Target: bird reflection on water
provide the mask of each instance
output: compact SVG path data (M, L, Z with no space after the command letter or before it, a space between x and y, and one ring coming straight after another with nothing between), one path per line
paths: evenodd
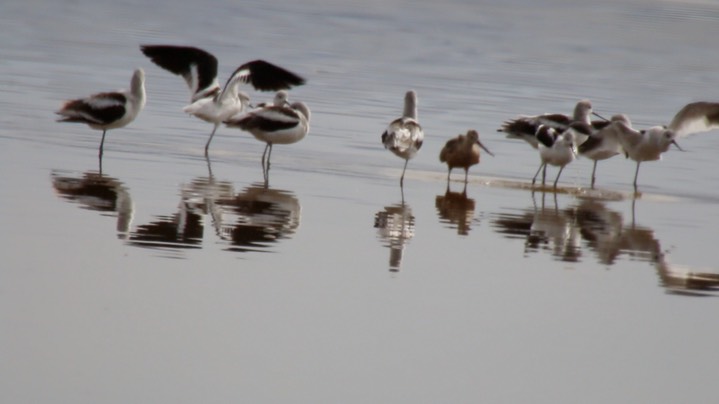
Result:
M290 191L269 188L266 182L253 184L236 193L231 182L215 180L208 158L208 176L194 179L180 189L180 201L177 212L168 216L157 216L158 220L138 227L131 235L131 244L144 247L161 248L201 248L204 239L208 238L204 226L205 217L208 216L216 237L224 243L231 245L227 250L236 252L261 251L270 244L287 237L295 232L300 225L301 209L299 201Z
M402 203L387 206L382 210L376 213L374 219L374 228L378 229L378 237L384 241L386 247L390 248L389 269L392 272L399 272L401 268L404 250L405 246L414 235L415 227L415 218L409 205L404 202L404 198L402 198Z
M301 213L301 204L291 191L270 188L266 182L252 184L245 188L239 193L229 198L224 198L216 201L224 214L223 223L219 229L220 237L232 243L229 250L241 252L252 251L259 251L270 244L289 237L296 232L300 225Z
M533 207L518 214L503 213L497 214L498 218L494 220L494 227L497 232L509 238L525 238L525 255L543 250L551 251L552 255L557 259L568 262L578 262L581 254L579 230L576 225L576 221L570 210L559 210L557 203L557 193L552 194L554 203L548 207L545 200L546 194L542 193L541 205L537 205L534 192L532 195Z
M59 196L71 202L77 203L83 208L100 212L104 215L111 216L106 213L116 214L117 218L116 228L119 238L126 239L133 219L134 205L129 191L121 181L116 178L98 172L90 171L85 172L78 176L61 175L61 171L55 170L51 173L52 185Z
M468 235L471 229L471 225L480 223L478 219L474 218L475 206L476 204L474 199L467 197L466 188L461 192L451 192L448 186L444 195L437 195L435 199L435 205L441 223L447 224L449 228L457 228L457 234L464 236Z
M635 221L635 211L636 199L632 199L632 221L626 224L621 213L607 208L605 201L589 198L580 198L578 202L569 208L559 209L555 193L553 207L546 208L543 195L541 206L537 206L533 196L533 207L518 213L498 213L493 223L494 230L510 239L525 238L525 256L542 251L550 251L555 259L568 262L579 262L585 248L595 253L599 264L610 266L616 265L622 256L629 260L651 263L657 271L660 283L669 293L692 295L705 295L719 292L719 270L706 269L698 270L670 263L667 252L663 250L652 229L644 226L637 225Z
M668 293L680 295L693 296L717 296L719 293L719 271L715 269L695 269L682 265L670 264L663 255L655 264L660 280L660 284L665 287Z
M200 248L205 235L203 217L209 213L215 222L214 218L220 216L214 207L214 199L213 194L219 194L227 187L231 193L232 185L224 182L216 183L210 178L204 178L200 177L192 180L189 184L181 185L180 197L176 212L169 215L157 215L152 222L138 226L132 233L130 239L130 244L135 246L157 248Z
M138 226L132 233L130 239L130 245L154 248L172 248L177 249L200 248L205 235L204 216L209 215L213 225L217 229L222 219L222 211L216 206L216 200L225 197L229 197L234 194L234 187L229 181L217 181L212 173L210 162L207 158L208 175L195 178L180 187L180 200L175 213L168 215L157 215L152 222Z

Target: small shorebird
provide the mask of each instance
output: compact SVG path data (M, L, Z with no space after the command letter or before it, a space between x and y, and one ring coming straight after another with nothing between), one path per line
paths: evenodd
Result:
M591 187L594 188L596 177L596 169L598 161L608 159L623 152L619 139L617 122L621 122L626 126L631 127L631 122L628 116L624 114L618 114L611 117L611 121L603 128L595 132L590 134L586 141L578 146L578 151L581 156L586 157L594 161L591 179Z
M591 101L584 99L578 102L571 117L566 115L555 113L549 113L532 116L520 116L514 119L506 121L502 125L497 131L507 133L506 137L512 139L521 139L532 145L536 149L539 145L536 135L540 125L542 125L553 128L560 132L567 130L573 123L585 125L589 128L580 132L581 137L577 139L579 143L583 142L585 137L584 133L593 131L598 129L605 125L602 121L591 121L590 116L591 114L602 117L593 112Z
M273 104L230 118L224 122L229 127L236 127L251 133L256 139L267 143L262 158L263 172L266 180L270 165L270 158L273 144L290 144L295 143L303 139L309 131L310 111L306 104L302 102L289 103L286 91L282 90L276 94Z
M634 129L628 124L617 122L618 138L627 157L637 162L633 184L636 192L638 187L637 181L640 162L660 160L662 155L673 144L680 150L684 150L676 143L676 139L694 134L708 131L719 127L719 103L711 102L694 102L686 105L677 112L668 126L655 126L648 129L639 131Z
M56 114L62 116L57 122L76 122L88 124L91 128L103 131L102 138L99 148L98 158L102 159L105 136L107 130L123 127L133 121L144 107L146 99L144 83L144 73L143 69L136 69L132 76L130 89L121 91L97 93L88 97L67 101Z
M468 171L471 166L479 163L480 159L480 147L486 151L489 155L494 156L492 152L487 149L480 141L478 131L469 129L466 135L460 135L446 142L439 155L440 162L445 162L448 167L448 172L447 181L449 185L450 175L453 168L458 167L465 169L465 177L464 182L466 187L468 177Z
M678 148L683 151L676 141L676 134L662 126L655 126L648 129L639 131L625 124L619 124L617 127L619 131L619 140L627 156L637 163L635 173L633 184L635 191L638 189L637 181L640 164L645 161L653 161L660 160L663 153L673 144Z
M547 164L560 167L553 186L556 189L559 178L565 166L571 162L576 158L576 147L573 134L569 130L559 134L556 129L545 125L540 125L537 131L536 138L538 142L538 148L541 160L541 164L532 180L532 186L534 186L537 177L540 171L542 171L542 185L545 185L546 171Z
M305 79L285 69L262 60L256 60L245 63L236 69L221 89L217 80L218 62L215 56L199 48L183 46L159 45L141 45L141 51L160 67L184 78L192 93L190 104L183 108L184 112L215 125L205 146L205 154L207 155L210 143L220 123L246 110L249 105L249 97L238 89L240 84L246 83L251 84L254 89L261 91L277 91L304 84Z
M417 119L417 96L415 90L410 90L405 95L403 116L391 122L381 136L381 140L385 148L388 149L398 157L405 159L403 171L400 180L400 185L403 186L403 180L408 161L416 155L422 146L424 135L422 128Z

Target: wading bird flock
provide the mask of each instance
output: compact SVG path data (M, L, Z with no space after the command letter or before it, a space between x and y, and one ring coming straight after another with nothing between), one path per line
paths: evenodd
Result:
M218 61L212 54L195 47L167 45L141 45L140 51L159 67L184 78L191 92L190 104L183 108L184 112L214 125L204 149L207 157L213 136L221 123L251 133L257 140L267 143L261 158L263 173L267 182L273 144L292 144L301 140L309 133L310 109L304 102L290 102L287 90L306 83L303 78L283 68L262 60L250 61L239 66L221 88L217 79ZM676 140L691 134L708 131L719 127L719 102L693 102L680 109L668 125L661 125L642 130L633 128L629 117L623 114L613 115L609 121L594 113L590 100L579 100L572 116L554 113L529 116L522 115L503 123L497 131L505 133L507 138L524 140L539 152L541 163L531 182L533 187L541 170L544 187L547 165L560 167L552 187L556 189L562 170L579 156L594 160L590 186L595 185L597 162L622 154L636 162L633 185L636 191L639 167L642 162L659 160L672 144L682 151ZM143 69L137 69L133 74L129 90L99 93L83 98L67 101L57 113L59 122L76 122L83 123L103 132L98 155L102 159L105 136L109 129L121 128L132 122L144 107L146 100ZM419 152L424 140L424 133L417 116L417 93L411 89L405 94L403 115L392 121L381 135L381 143L395 155L405 160L400 180L402 186L408 162ZM477 131L472 129L449 140L439 153L439 160L448 166L447 185L453 168L463 168L465 172L464 184L466 188L469 168L480 162L480 148L490 155L495 156L481 142ZM247 93L240 90L242 84L248 84L258 91L276 91L273 101L253 106ZM598 116L601 120L592 120L591 115Z

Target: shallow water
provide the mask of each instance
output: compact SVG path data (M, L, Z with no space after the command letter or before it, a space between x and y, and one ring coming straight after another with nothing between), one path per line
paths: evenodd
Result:
M625 111L639 128L667 122L688 101L713 100L719 54L710 51L719 32L719 6L707 1L632 1L574 4L559 1L331 2L317 0L287 3L257 2L197 4L122 2L13 2L0 4L0 76L1 206L3 268L0 272L0 402L655 402L710 402L719 361L714 348L719 329L713 319L719 278L713 243L719 221L716 131L680 140L684 153L671 149L661 161L641 165L638 195L632 191L633 162L618 157L599 164L596 190L587 189L592 164L581 159L564 169L558 192L528 186L539 162L534 149L495 132L502 121L521 113L570 112L577 100L588 97L603 116ZM309 83L290 93L312 107L311 133L300 144L274 148L268 188L263 187L260 158L264 145L235 129L219 128L206 161L202 151L211 126L180 112L190 96L182 80L153 65L137 49L143 43L191 44L210 50L220 60L220 81L245 61L262 57L305 75ZM136 122L108 133L101 168L97 159L99 133L82 125L56 124L53 113L65 99L128 86L132 68L145 68L148 103ZM397 185L403 162L382 148L378 136L401 111L403 93L411 87L419 93L419 117L428 136L420 153L409 165L403 190ZM476 127L485 145L496 154L472 168L465 193L459 170L446 190L446 170L436 158L446 139ZM249 92L255 101L272 95Z

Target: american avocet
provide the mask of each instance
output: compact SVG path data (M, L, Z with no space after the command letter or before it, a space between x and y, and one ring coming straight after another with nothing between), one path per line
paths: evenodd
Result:
M237 127L251 133L256 139L267 143L262 158L263 171L266 179L270 166L270 158L273 144L291 144L302 140L308 133L311 112L304 102L295 102L287 106L287 93L282 89L276 96L273 104L280 104L263 107L244 114L240 114L225 121L226 126ZM265 155L267 158L265 166Z
M466 135L460 135L448 141L440 152L439 156L440 162L445 162L448 167L448 172L447 181L449 185L451 170L456 167L465 169L465 186L467 182L468 171L471 166L479 163L480 159L480 147L486 151L489 155L494 156L492 152L487 149L480 141L478 131L469 129Z
M88 97L67 101L60 110L55 113L62 117L57 122L76 122L88 124L91 128L103 131L102 138L99 148L99 158L102 158L106 130L123 127L133 121L144 107L146 99L144 83L144 72L141 68L133 72L130 89L121 91L97 93Z
M645 130L635 130L628 124L619 123L617 127L619 139L627 157L637 162L633 184L636 192L639 167L642 162L660 160L662 155L673 144L680 150L682 150L675 139L719 128L719 102L692 102L681 108L672 119L668 126L655 126Z
M183 111L215 125L205 146L205 154L207 154L210 143L220 123L244 111L249 106L249 97L238 89L241 83L251 84L254 89L262 91L277 91L304 84L305 80L299 76L285 69L262 60L256 60L245 63L236 69L221 89L217 80L218 62L215 56L199 48L183 46L157 45L141 45L141 51L160 67L183 77L192 91L191 104L185 107Z
M660 160L663 153L673 144L682 151L675 139L676 135L673 131L669 130L662 126L655 126L648 129L639 131L626 124L620 123L617 125L619 137L619 141L627 156L637 163L635 173L633 184L635 191L638 187L637 182L639 169L641 162Z
M417 119L417 96L415 91L411 90L405 94L403 116L391 122L381 136L383 146L399 157L405 159L403 171L400 180L400 185L403 186L403 180L408 161L415 156L422 146L424 135L422 128Z
M590 134L586 141L578 146L578 151L581 156L586 157L593 160L593 168L591 178L591 186L593 189L596 179L596 169L598 161L608 159L621 153L622 149L617 132L618 130L616 122L623 122L626 126L631 126L631 122L627 116L623 114L618 114L611 117L611 122L602 129Z
M560 131L568 130L572 123L580 123L588 126L593 130L598 129L594 126L602 126L602 122L592 122L590 118L592 114L600 116L593 112L592 105L589 100L583 99L578 102L571 117L566 115L555 113L548 113L540 115L530 116L520 116L514 119L504 122L497 131L506 133L506 138L522 139L531 145L536 149L539 145L536 135L540 125L542 125L553 128ZM576 139L581 143L584 139Z
M540 171L542 171L542 185L545 185L546 171L547 164L560 167L559 171L555 179L553 187L556 189L559 178L565 166L573 161L576 157L576 147L573 135L569 130L559 134L556 129L545 125L540 125L537 131L536 137L539 145L538 148L541 160L541 164L532 180L533 187Z
M673 144L680 150L682 150L676 141L676 138L710 130L719 126L719 103L698 102L685 105L674 117L668 126L655 126L645 130L634 130L629 123L618 125L618 137L627 157L637 162L633 184L636 191L638 186L637 181L640 162L660 160L662 155Z

